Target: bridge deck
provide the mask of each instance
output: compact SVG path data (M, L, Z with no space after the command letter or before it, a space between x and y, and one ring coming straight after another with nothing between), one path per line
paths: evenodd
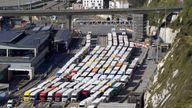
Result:
M156 13L160 12L160 13L165 11L165 8L130 8L128 9L109 9L87 10L1 10L0 12L0 16L40 16L44 15L45 16L56 15L60 16L65 15L88 15L105 14L125 14L129 13L142 14L152 13ZM171 8L166 8L167 13L168 12L172 12L179 11L183 8L179 7L169 7Z

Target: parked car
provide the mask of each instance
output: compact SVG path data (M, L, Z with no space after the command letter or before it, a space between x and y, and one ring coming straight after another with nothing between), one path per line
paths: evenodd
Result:
M12 99L9 99L7 103L7 108L11 108L15 107L16 103L16 101Z

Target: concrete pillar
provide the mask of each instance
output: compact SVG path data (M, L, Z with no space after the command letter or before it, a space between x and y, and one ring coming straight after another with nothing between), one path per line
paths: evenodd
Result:
M6 49L6 57L10 56L9 55L9 51L10 50Z
M12 79L13 75L13 71L7 70L8 72L8 81L10 81Z
M57 42L56 47L56 51L59 52L59 44Z
M38 56L37 55L37 51L38 50L34 49L34 57Z
M68 50L68 44L69 43L65 42L66 49Z
M30 80L32 80L34 76L34 71L33 67L30 71L29 69L29 74L28 74L30 78Z
M71 27L72 19L72 15L67 15L66 18L66 24L67 30L68 28L71 32Z

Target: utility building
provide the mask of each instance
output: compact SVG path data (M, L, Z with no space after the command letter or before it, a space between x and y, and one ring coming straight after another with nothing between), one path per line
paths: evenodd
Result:
M13 75L19 73L17 74L23 73L27 73L30 77L31 80L33 78L35 69L44 61L46 55L49 51L49 47L52 40L52 37L49 32L47 32L51 27L52 26L47 27L43 27L32 31L30 34L23 31L23 32L14 31L4 32L0 32L0 64L8 64L11 66L7 69L10 71L12 71Z
M109 2L107 3L103 0L83 0L83 5L84 9L103 9L105 6L105 2L108 6Z
M54 38L54 42L57 52L64 51L68 50L68 48L72 38L71 37L71 32L69 30L65 30L63 31L58 31L55 37Z

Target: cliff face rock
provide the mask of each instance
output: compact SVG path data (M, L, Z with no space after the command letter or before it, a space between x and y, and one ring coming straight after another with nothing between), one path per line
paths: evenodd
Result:
M160 19L158 19L158 23L159 21L160 23L157 25L159 26L163 24L165 26L161 26L161 28L160 28L158 33L157 30L158 32L158 28L157 26L153 26L149 25L149 20L146 28L147 32L147 35L150 36L155 36L155 35L159 36L161 40L165 43L169 43L171 44L173 43L175 38L180 31L179 29L177 30L175 30L169 27L166 27L165 24L168 25L176 20L177 20L178 16L178 14L176 13L172 13L170 14L164 18L163 19L161 22L160 21ZM165 22L166 20L166 24Z
M168 27L164 28L160 28L160 30L159 37L164 41L162 42L169 43L173 43L175 38L180 31L181 30L174 30Z
M172 43L172 47L171 49L164 58L158 65L158 68L157 73L154 78L144 97L145 104L145 108L192 108L192 53L192 34L191 30L192 26L192 13L192 1L190 0L167 0L167 3L165 4L164 5L172 6L180 5L180 3L185 3L184 9L179 14L180 19L177 19L178 15L173 15L170 21L171 24L166 27L164 26L160 29L159 34L159 35L164 42L168 43ZM165 2L162 0L148 0L149 6L156 6L163 5ZM169 26L173 28L175 29L168 28ZM178 32L180 34L177 36Z
M152 1L153 0L148 0L147 2L147 6L149 6Z
M150 36L155 36L157 32L158 27L154 26L147 26L147 35Z
M153 84L149 88L145 94L144 99L145 97L145 108L191 108L192 106L192 97L191 99L192 91L192 82L191 84L192 78L192 71L191 73L192 67L192 37L190 36L185 36L187 37L183 37L176 40L175 41L172 48L171 49L167 54L163 60L159 63L157 73L155 77L154 76Z

